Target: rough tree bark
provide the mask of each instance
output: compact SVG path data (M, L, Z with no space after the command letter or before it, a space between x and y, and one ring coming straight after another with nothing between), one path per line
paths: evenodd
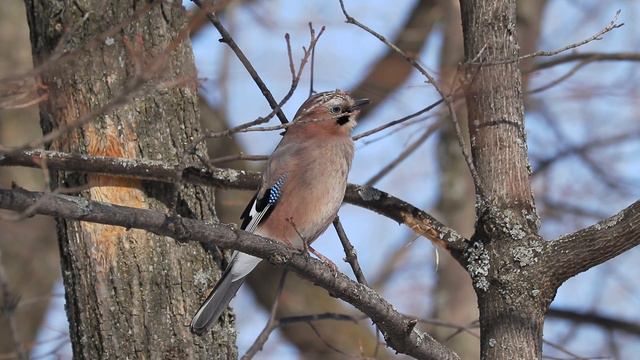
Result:
M438 140L438 158L441 171L440 188L440 198L435 210L445 223L455 229L463 236L470 237L473 232L474 216L474 194L473 183L467 166L461 153L455 132L448 119ZM478 319L477 300L467 272L453 259L445 253L441 257L436 286L434 290L434 316L440 320L461 324L468 324ZM454 83L456 77L459 81L458 65L463 62L462 28L460 22L460 9L458 0L443 0L442 6L446 9L443 46L441 51L440 70L441 87L448 93L460 83ZM533 53L537 48L540 26L546 1L534 0L517 0L517 23L521 54ZM447 343L463 358L478 358L480 349L475 342L464 336L457 336ZM466 106L461 103L456 109L458 119L463 129L467 127ZM452 330L434 327L435 338L444 340L451 334ZM520 64L520 69L528 69L532 64L528 61ZM523 81L523 89L527 88L527 77Z
M71 124L83 115L100 108L127 89L133 81L145 80L142 91L130 95L128 103L97 118L81 128L53 141L52 148L81 154L155 159L175 164L182 163L184 150L199 133L195 70L188 37L179 35L186 25L180 2L153 3L131 0L107 1L79 1L27 0L27 8L34 62L42 67L56 57L73 52L73 56L46 67L41 79L50 97L41 107L41 121L44 131ZM219 273L211 253L196 244L178 245L174 241L142 231L81 222L59 220L59 238L72 345L75 358L189 358L224 359L236 357L235 336L231 317L225 317L222 326L215 326L213 336L198 338L190 334L186 324ZM82 180L67 173L59 173L58 184L73 186L83 183L89 187L80 193L85 198L179 214L186 217L215 220L213 190L189 185L178 186L150 184L137 180L94 175ZM198 146L197 153L206 157L204 146ZM150 73L158 63L157 73Z
M481 357L485 359L539 359L541 355L544 314L555 293L555 289L542 283L541 269L535 266L537 252L541 251L543 242L538 234L539 220L536 213L530 185L525 132L522 81L517 59L519 51L516 29L516 0L501 1L461 0L461 8L466 62L465 91L469 120L469 127L473 160L478 176L476 209L477 223L472 243L463 255L478 296L481 327ZM484 65L473 65L473 61Z

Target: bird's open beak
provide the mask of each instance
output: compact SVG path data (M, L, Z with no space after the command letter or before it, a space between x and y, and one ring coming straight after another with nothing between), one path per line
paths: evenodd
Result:
M357 99L354 104L351 108L351 110L357 110L370 103L370 100L366 98L362 98L364 99Z

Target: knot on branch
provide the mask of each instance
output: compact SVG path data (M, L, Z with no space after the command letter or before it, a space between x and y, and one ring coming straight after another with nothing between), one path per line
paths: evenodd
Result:
M379 200L385 195L383 192L369 186L358 186L357 185L356 190L361 199L365 201L375 201Z
M270 256L269 255L268 261L273 264L276 265L283 265L287 263L290 259L289 255L279 253L275 253Z
M192 235L190 230L188 226L184 224L182 217L178 216L169 216L167 215L165 219L166 228L172 233L172 237L177 241L181 243L187 243L192 239Z
M407 320L405 328L405 331L407 335L411 334L418 322L418 319L414 319L416 318Z

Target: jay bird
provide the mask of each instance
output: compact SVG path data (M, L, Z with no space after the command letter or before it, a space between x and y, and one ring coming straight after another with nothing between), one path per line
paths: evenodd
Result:
M269 238L298 249L304 249L321 234L325 231L337 214L345 193L348 175L354 152L354 147L351 134L361 107L369 103L368 99L354 100L347 92L336 90L316 94L307 99L298 110L292 123L286 129L280 142L270 157L263 173L260 187L242 215L241 229ZM191 333L203 336L218 319L244 282L247 276L263 259L234 250L228 266L215 286L195 315L190 325Z

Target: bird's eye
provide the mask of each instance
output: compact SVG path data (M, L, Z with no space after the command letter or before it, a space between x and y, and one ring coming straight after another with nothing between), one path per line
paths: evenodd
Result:
M330 112L334 114L338 114L342 112L342 108L339 106L333 106L332 108L331 106Z

